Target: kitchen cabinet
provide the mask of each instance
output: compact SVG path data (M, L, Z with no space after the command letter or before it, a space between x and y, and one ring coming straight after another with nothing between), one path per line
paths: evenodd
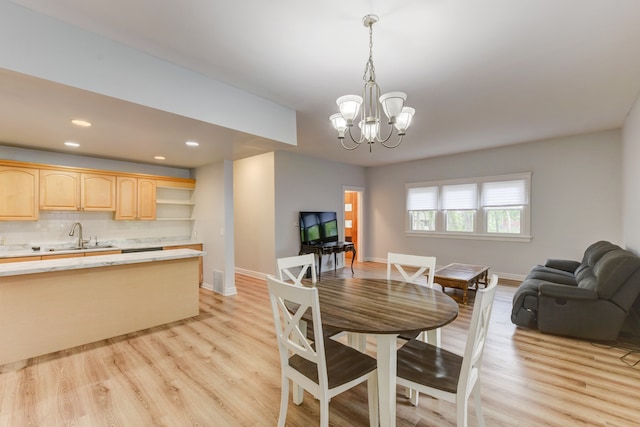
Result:
M152 179L123 176L118 176L116 180L117 192L117 196L116 209L114 217L115 220L156 220L156 181Z
M37 200L39 185L39 169L5 166L0 166L0 220L20 221L29 220L34 221L38 219L38 207Z
M84 256L94 256L107 255L111 255L122 254L121 250L110 250L108 251L98 251L86 252L85 251Z
M184 248L185 249L190 249L200 251L204 250L203 249L203 245L201 244L192 244L190 245L167 246L163 247L163 250L180 249ZM199 284L202 285L203 283L203 258L199 256Z
M76 252L76 253L53 254L47 255L43 255L41 256L41 260L45 260L58 259L68 258L83 257L84 253L80 252Z
M95 211L114 211L116 203L115 175L109 175L68 171L51 169L52 170L40 170L40 210L72 210Z
M41 259L41 257L39 256L26 256L22 257L18 257L0 258L0 264L5 263L19 262L36 261Z

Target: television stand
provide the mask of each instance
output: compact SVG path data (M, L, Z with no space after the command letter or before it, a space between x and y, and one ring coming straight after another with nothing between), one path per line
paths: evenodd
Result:
M321 281L321 276L322 256L326 254L334 254L334 270L336 269L337 263L337 254L343 252L350 252L354 255L351 260L351 267L352 275L354 275L353 262L356 257L356 252L355 245L351 242L325 242L327 243L307 244L302 244L299 255L310 253L312 253L318 256L318 281Z

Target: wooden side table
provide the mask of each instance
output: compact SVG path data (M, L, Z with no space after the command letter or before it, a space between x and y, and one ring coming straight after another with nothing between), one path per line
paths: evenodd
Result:
M477 290L480 284L487 286L488 271L490 267L486 266L456 263L452 263L436 271L434 281L441 286L444 292L445 287L457 288L463 290L463 304L468 304L468 290L470 285Z

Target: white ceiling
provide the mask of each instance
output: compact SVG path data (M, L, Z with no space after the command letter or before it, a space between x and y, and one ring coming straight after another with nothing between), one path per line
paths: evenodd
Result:
M236 159L276 149L293 149L304 154L347 163L369 166L621 127L640 90L640 0L405 0L326 0L313 2L296 0L182 0L115 0L105 1L67 0L12 0L18 4L87 31L92 32L267 99L297 112L297 148L198 121L25 75L0 68L0 140L1 144L62 151L61 140L77 138L83 145L72 153L150 163L155 154L167 155L167 166L194 167L224 159ZM360 93L365 62L368 56L368 32L360 20L368 13L378 14L380 22L374 26L374 59L378 82L384 91L405 91L408 95L407 104L417 109L413 123L400 147L390 150L377 145L370 154L365 146L349 153L341 148L327 118L336 110L335 99L345 93ZM80 111L95 124L90 131L78 130L71 136L65 118ZM187 150L182 143L188 139L200 140L201 147Z

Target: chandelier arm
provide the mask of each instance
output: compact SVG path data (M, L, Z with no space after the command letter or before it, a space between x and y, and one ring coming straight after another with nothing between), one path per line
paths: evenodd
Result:
M395 148L400 145L400 144L403 140L404 134L400 135L399 136L398 142L394 145L389 145L385 143L386 141L386 139L383 143L382 141L380 142L384 147L389 148ZM387 140L389 139L388 137Z
M393 129L394 129L393 125L389 124L389 133L387 137L383 139L376 135L376 141L381 143L383 146L388 147L388 146L384 144L390 139L393 134ZM397 143L396 146L398 145Z
M344 138L340 138L340 142L343 148L350 151L353 150L357 149L360 145L361 144L356 142L356 145L352 147L347 147L344 143ZM353 138L352 139L353 141Z
M354 150L360 146L363 141L356 141L353 137L351 133L351 127L348 127L347 133L348 133L350 138L355 144L354 146L350 147L346 146L344 142L345 138L344 137L340 137L339 139L341 144L344 149L349 150L349 151Z
M348 127L348 128L347 132L352 141L358 146L366 140L363 133L362 132L359 139L358 137L357 141L353 136L351 130L352 127Z

